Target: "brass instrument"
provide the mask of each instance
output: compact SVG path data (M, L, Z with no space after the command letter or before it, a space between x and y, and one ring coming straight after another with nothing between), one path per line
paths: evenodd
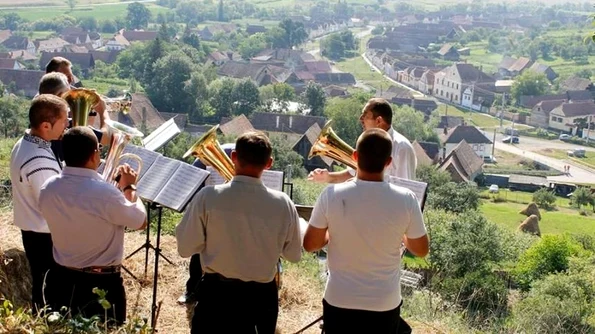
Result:
M232 179L235 174L234 164L221 147L216 137L216 132L220 125L215 125L206 133L184 154L183 158L186 158L191 155L198 158L203 163L212 167L228 182Z
M206 165L213 167L228 183L231 180L235 174L235 169L232 161L221 147L216 137L216 132L220 125L215 125L196 142L183 156L184 159L192 155L197 158ZM281 289L281 281L282 265L280 259L277 264L277 272L275 276L275 281L278 289Z
M115 121L110 120L106 120L106 124L107 124L111 134L110 148L104 163L105 164L102 176L103 180L109 183L111 183L117 186L117 181L115 181L116 172L118 164L122 159L127 158L137 161L138 167L136 171L137 175L137 181L143 166L142 159L137 155L131 153L121 154L132 137L144 137L144 134L136 129Z
M120 112L127 114L131 106L132 96L128 93L122 97L116 98L110 98L102 96L92 89L80 88L74 88L64 93L61 97L66 100L71 110L72 122L72 126L84 126L88 125L88 115L93 107L102 100L106 101L106 106L113 111Z
M354 149L337 136L331 126L333 120L329 120L322 129L317 139L313 145L309 153L308 159L312 159L314 156L323 155L329 157L346 165L354 169L357 169L357 164L353 157Z

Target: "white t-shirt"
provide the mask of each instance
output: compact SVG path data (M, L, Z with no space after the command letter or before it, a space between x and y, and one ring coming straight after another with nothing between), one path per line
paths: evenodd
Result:
M415 174L417 163L415 152L412 145L407 138L396 131L391 127L387 132L393 140L391 158L392 156L392 163L385 170L386 179L388 180L388 176L393 176L411 180L415 180ZM349 171L354 177L356 173L354 169L348 168Z
M355 180L328 186L322 193L315 204L309 224L317 228L328 228L329 237L328 252L328 265L329 275L324 298L331 305L342 308L375 311L385 311L394 309L401 303L400 282L400 246L403 235L413 238L420 238L426 234L423 217L416 198L410 190L384 182L375 182Z

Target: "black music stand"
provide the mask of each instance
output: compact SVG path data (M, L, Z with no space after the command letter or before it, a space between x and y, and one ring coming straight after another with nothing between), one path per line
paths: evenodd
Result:
M149 248L155 252L155 259L153 277L153 292L151 310L151 327L155 328L155 317L157 309L157 292L159 257L165 259L168 263L173 264L169 259L162 254L160 246L160 240L162 224L162 214L164 207L181 213L193 197L208 176L208 172L183 162L165 157L158 153L136 146L128 147L124 150L138 155L144 163L140 174L137 186L139 197L147 203L147 217L146 242L125 258L128 259L144 249L145 253L145 264L144 273L146 278L148 271ZM157 228L156 245L151 244L150 232L151 210L157 210ZM131 276L138 280L130 271L126 270Z

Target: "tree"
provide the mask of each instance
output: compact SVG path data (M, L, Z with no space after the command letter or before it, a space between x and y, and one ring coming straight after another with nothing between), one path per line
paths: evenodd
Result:
M127 7L127 14L126 18L127 24L127 28L132 29L143 29L147 27L150 19L151 19L151 13L144 4L136 2L130 3Z
M362 128L359 122L359 118L361 114L362 109L366 102L360 100L357 96L353 96L347 99L335 98L329 100L324 112L325 116L330 120L332 120L332 127L338 136L347 144L354 148L358 137L362 133Z
M286 172L290 165L292 170L292 177L297 178L301 178L305 177L307 173L303 166L303 157L292 149L288 141L276 136L272 136L271 139L273 163L272 170L284 171Z
M439 209L455 213L461 213L466 211L475 210L478 208L480 203L479 192L476 186L468 183L459 183L449 182L436 188L428 194L427 203L428 206L435 209Z
M224 13L223 0L219 0L218 8L217 13L217 20L221 22L225 21Z
M532 95L534 96L543 95L546 93L548 85L548 80L545 74L540 73L530 70L525 70L521 75L517 77L511 88L511 94L519 104L521 96L526 95Z
M310 115L315 116L322 116L324 112L326 103L326 95L321 85L317 83L310 81L307 85L305 90L302 94L302 98L304 103L310 108Z
M303 23L299 22L295 22L290 19L286 19L279 23L279 27L284 30L284 37L283 35L285 47L290 49L305 42L308 36L305 30Z
M284 83L275 83L277 84L268 85L260 87L259 89L261 101L261 109L266 112L272 111L279 112L286 112L288 107L289 102L294 101L296 97L294 88L288 84ZM273 104L277 104L278 108L273 111Z
M167 25L166 23L162 23L158 32L158 37L156 38L160 39L165 42L170 42L170 37Z
M80 27L90 32L97 31L98 27L98 23L95 17L84 17L80 19L79 24Z
M260 97L258 88L254 82L250 78L246 78L246 79L236 82L233 91L232 95L233 103L233 115L242 115L250 116L260 105Z
M408 106L393 106L393 118L392 123L395 130L402 134L413 143L414 140L421 141L428 141L438 143L440 143L438 136L433 129L437 124L437 118L433 117L428 120L425 119L424 114Z
M77 1L75 0L67 0L67 3L69 7L71 12L73 11L75 6L76 6Z
M209 95L209 105L213 108L214 114L219 120L222 117L228 117L232 115L232 111L234 103L233 95L235 84L235 80L228 78L220 78L210 83L208 87Z
M147 92L152 101L157 109L169 112L186 113L190 112L195 105L191 95L183 89L182 89L190 78L192 72L197 68L193 61L187 55L180 51L171 52L167 55L158 59L153 66L153 73L154 77L147 87Z

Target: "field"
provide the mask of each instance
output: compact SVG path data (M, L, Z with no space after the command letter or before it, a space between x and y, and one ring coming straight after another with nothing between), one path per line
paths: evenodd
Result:
M457 116L463 117L470 125L474 125L481 128L487 129L500 128L500 121L499 119L483 113L469 111L455 106L440 104L437 109L440 115ZM511 122L503 119L503 126L505 127L511 124Z
M595 235L595 219L592 215L587 217L579 215L575 209L562 207L557 211L550 211L540 210L542 218L539 224L542 234L580 233L590 235ZM514 203L510 202L495 203L486 200L482 204L480 209L487 219L511 230L516 230L520 224L526 217L518 213L525 208L527 204Z
M381 74L372 69L370 65L360 56L352 58L336 63L336 66L339 70L353 74L358 81L370 86L379 91L387 90L389 87L395 85L388 80Z
M117 4L95 5L89 6L77 5L72 12L68 7L45 7L27 8L11 9L10 12L14 12L23 18L32 21L43 19L47 19L50 20L60 15L69 15L78 18L91 16L100 21L108 19L113 19L118 16L122 17L126 16L126 12L128 4L124 4L115 3ZM149 9L154 16L160 13L167 13L170 9L150 3L143 4Z

